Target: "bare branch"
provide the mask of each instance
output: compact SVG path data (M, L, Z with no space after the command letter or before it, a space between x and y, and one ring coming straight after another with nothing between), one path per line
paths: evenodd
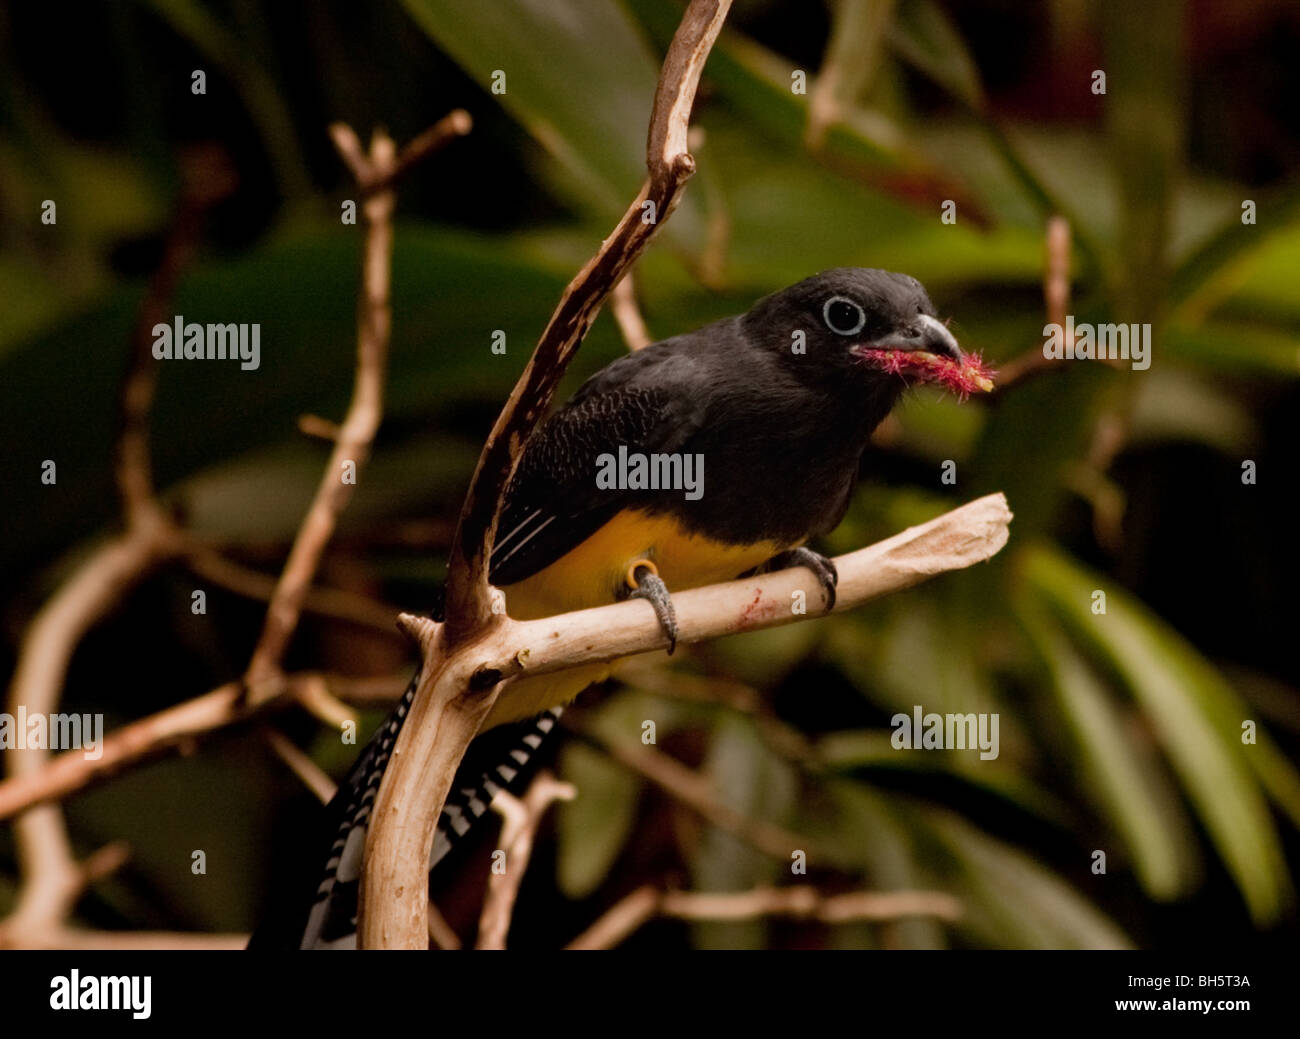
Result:
M198 738L217 730L247 720L261 712L247 705L240 682L229 682L203 695L125 725L104 737L95 758L78 749L60 753L42 767L31 769L14 768L12 777L0 783L0 820L38 804L61 799L76 791L172 749L192 746ZM284 675L276 683L276 693L285 692L260 710L282 709L294 702L298 696L315 697L320 682L349 680L328 680L314 673ZM370 699L381 685L386 692L398 687L395 680L361 680L364 701ZM29 752L12 752L14 762Z
M878 597L908 588L939 573L960 569L991 558L1006 544L1012 517L1004 495L995 492L871 546L834 559L839 575L835 612L843 612ZM651 608L639 601L627 601L550 618L518 621L502 616L493 632L474 646L479 685L490 671L502 677L545 673L667 647L667 640ZM809 570L795 568L677 593L673 596L680 644L795 622L825 613L825 593ZM426 630L433 622L403 614L408 629Z
M75 863L57 805L47 804L115 768L252 714L242 699L246 689L254 704L293 685L280 671L280 660L297 623L319 560L350 487L341 477L344 459L361 466L379 420L388 326L388 259L391 247L392 180L469 126L465 113L454 113L394 158L391 140L377 134L371 158L362 157L354 133L335 134L345 161L357 171L359 155L372 192L363 205L368 227L356 387L327 471L270 601L266 623L244 680L118 731L97 760L79 751L65 753L47 766L45 751L29 750L6 755L12 777L0 784L0 818L29 808L14 824L24 880L14 912L3 923L4 941L41 942L52 933L63 933L61 922L85 884L86 870ZM10 690L10 703L33 713L54 713L69 660L81 637L135 585L162 562L188 552L202 565L215 559L195 551L154 500L147 423L155 392L156 372L150 348L152 327L165 319L182 268L193 252L203 213L232 189L235 179L220 154L205 151L183 157L184 189L160 265L143 300L134 331L130 366L123 387L123 422L114 466L127 520L126 533L99 549L38 613L25 635ZM308 704L321 709L323 697L317 687Z
M836 7L829 40L815 81L809 95L805 145L813 152L821 151L831 127L842 120L870 88L880 68L884 39L893 16L894 0L882 0L882 2L841 4Z
M689 121L697 89L705 64L730 8L730 0L691 0L665 57L657 87L648 134L647 161L652 180L672 176L684 157L689 160L688 145Z
M443 625L405 614L401 624L419 643L426 662L417 696L403 732L419 733L419 743L399 746L386 780L396 767L412 770L400 776L405 797L431 796L428 789L436 787L435 820L459 760L492 704L480 691L516 674L539 674L666 647L665 639L652 610L642 602L625 602L539 620L519 621L500 615L492 631L458 654L441 657ZM967 567L991 558L1007 543L1011 514L1003 495L993 493L875 545L835 559L840 577L835 611L848 610L871 599L912 586L938 573ZM789 623L825 613L824 593L809 571L797 568L678 593L674 597L680 644ZM423 884L402 871L401 854L406 869L423 868L423 853L432 837L432 819L428 835L403 828L427 825L423 813L384 800L381 787L380 806L404 829L384 833L381 856L368 844L366 876L380 870L390 910L405 909L413 918L392 910L383 914L383 928L363 940L371 947L383 947L417 923L418 935L401 938L414 948L424 941ZM777 840L758 837L770 849L787 846L784 834ZM450 741L439 746L436 733ZM807 612L795 612L800 601Z
M580 935L566 947L570 950L596 950L613 948L658 915L663 893L651 886L647 885L635 890L617 902Z
M633 273L630 269L614 288L610 301L612 314L629 351L634 352L650 344L653 340L637 304Z
M391 188L417 165L438 151L457 137L469 134L473 125L471 115L463 109L455 109L436 124L412 140L401 150L392 169L365 186L366 193L370 194Z
M1048 220L1045 234L1046 258L1044 273L1044 300L1048 322L1064 327L1069 307L1070 293L1071 233L1069 222L1061 215L1052 215Z
M464 109L456 109L408 143L400 153L385 160L377 160L373 150L370 156L366 155L356 134L348 124L334 123L328 129L333 143L364 196L370 196L392 190L396 183L417 165L457 137L467 135L472 129L472 118Z
M245 597L269 602L276 594L277 578L233 561L207 546L187 538L184 550L184 561L194 574L215 585ZM310 587L303 600L303 611L390 635L394 633L392 619L395 609L357 594L336 588Z
M171 322L170 308L182 273L188 266L198 241L205 214L234 190L237 177L223 150L211 145L191 147L181 154L182 193L164 245L163 254L140 305L133 330L131 360L122 386L121 429L116 447L115 475L129 526L144 512L158 512L154 496L149 440L149 417L155 397L158 367L152 355L153 327Z
M281 732L273 728L266 728L265 733L266 742L276 754L317 798L323 804L328 804L337 790L337 784L305 753Z
M341 731L345 725L356 725L357 717L348 707L331 692L329 683L324 676L314 674L300 676L295 685L296 698L299 705L328 727L336 731Z
M775 915L834 924L856 921L886 921L922 916L951 921L961 917L962 903L944 892L929 891L857 892L830 896L808 887L762 888L736 893L661 892L647 885L624 897L567 947L572 950L612 949L657 915L687 920L737 921Z
M813 847L809 840L764 820L751 818L727 805L707 779L663 752L644 746L631 747L617 742L601 740L586 732L587 737L617 762L655 783L709 822L733 835L770 857L788 862L795 849L812 853Z
M494 798L492 806L504 819L499 845L505 855L504 872L491 872L481 915L476 949L501 950L506 949L506 940L521 882L528 865L535 836L546 812L553 803L573 799L578 792L571 784L559 781L548 771L541 771L534 779L522 800L503 791Z
M454 931L434 903L430 901L428 907L428 931L430 939L439 949L451 951L459 950L462 946L459 936Z
M299 416L298 425L299 430L306 435L332 442L337 440L339 433L339 425L334 422L313 414L304 414Z
M373 136L369 155L362 154L356 134L342 123L329 128L336 147L363 192L362 212L365 224L361 298L358 317L356 373L352 398L344 419L335 432L333 449L312 503L302 523L267 610L264 627L245 674L250 697L258 704L258 690L279 672L284 653L295 630L319 563L368 455L381 420L391 322L390 284L395 180L448 141L470 130L469 115L457 109L412 142L399 156L391 137L379 130Z
M209 950L233 951L242 950L247 946L249 934L229 934L145 931L111 931L89 930L60 926L40 935L27 947L66 950L98 950L121 951L152 950L196 951Z
M356 372L352 398L309 510L303 520L267 610L264 626L245 673L250 699L256 705L268 680L280 671L281 661L296 627L309 589L339 515L350 497L382 418L384 382L391 320L390 283L394 196L391 190L382 190L365 199L362 206L365 225L362 289L358 320ZM395 144L384 132L375 133L369 157L361 157L355 133L337 125L331 128L338 151L361 185L392 171L395 165Z
M1070 298L1071 232L1069 222L1062 216L1054 215L1048 218L1045 233L1045 257L1043 286L1046 321L1065 330ZM1041 346L1030 349L1002 365L998 371L997 392L1002 394L1009 388L1052 367L1054 360L1045 356Z

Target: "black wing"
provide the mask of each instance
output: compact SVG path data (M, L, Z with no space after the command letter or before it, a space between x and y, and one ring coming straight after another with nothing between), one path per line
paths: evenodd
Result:
M689 349L676 350L677 343L670 340L621 359L591 378L564 407L542 423L530 439L507 493L492 557L490 580L494 585L507 586L539 572L582 542L627 505L633 493L596 487L597 457L625 445L629 452L671 452L679 449L698 429L703 419L703 397Z

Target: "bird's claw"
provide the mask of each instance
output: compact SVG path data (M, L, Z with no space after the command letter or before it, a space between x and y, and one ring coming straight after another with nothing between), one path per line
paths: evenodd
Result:
M836 602L838 575L837 569L831 559L805 547L799 547L778 554L766 562L757 572L772 572L787 568L804 567L813 572L826 595L826 612L832 612Z
M668 639L667 654L672 655L676 646L678 631L674 607L667 587L651 561L642 559L635 562L629 567L627 575L628 599L642 599L648 602L654 610L661 629Z

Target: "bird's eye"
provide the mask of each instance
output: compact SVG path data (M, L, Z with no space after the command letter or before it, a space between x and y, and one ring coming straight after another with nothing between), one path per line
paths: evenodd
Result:
M862 307L846 297L836 296L827 300L823 309L824 320L828 328L835 333L847 336L856 334L862 330L866 322L866 316Z

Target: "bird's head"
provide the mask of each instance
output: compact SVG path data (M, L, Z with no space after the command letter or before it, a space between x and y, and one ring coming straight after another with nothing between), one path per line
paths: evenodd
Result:
M921 283L910 276L877 269L836 267L760 300L743 318L746 334L781 355L789 370L816 381L831 379L879 386L882 374L900 388L909 383L930 382L943 386L963 398L972 393L993 390L992 373L977 355L963 352L949 329L936 316L935 309Z

